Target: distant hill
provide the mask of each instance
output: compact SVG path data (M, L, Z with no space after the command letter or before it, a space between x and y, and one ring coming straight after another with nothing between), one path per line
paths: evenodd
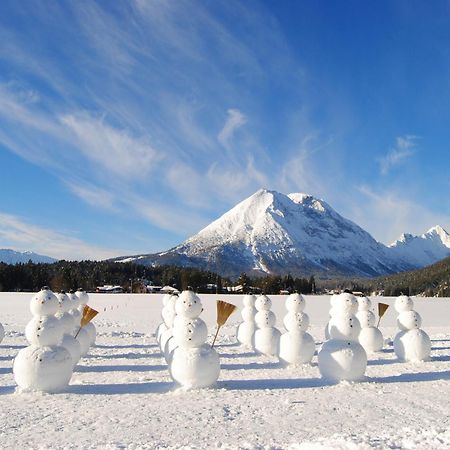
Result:
M360 280L359 285L368 291L384 290L385 295L398 295L402 292L411 295L423 294L426 296L431 296L450 297L450 256L440 261L429 266L416 270L388 276L380 277L369 280Z
M312 275L323 279L341 277L371 277L409 270L424 266L450 255L450 235L438 225L419 237L406 234L390 246L377 242L371 235L356 224L340 215L326 202L304 193L294 193L287 195L274 191L261 189L221 216L198 233L176 247L160 253L117 257L114 261L133 262L147 266L172 265L183 267L194 267L215 272L236 279L243 271L251 276L279 275L308 276Z
M8 264L28 263L30 260L35 263L52 263L57 261L57 259L47 256L38 254L30 251L20 252L10 249L0 249L0 262Z

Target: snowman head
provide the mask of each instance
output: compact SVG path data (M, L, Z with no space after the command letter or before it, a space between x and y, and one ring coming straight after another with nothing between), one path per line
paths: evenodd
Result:
M355 316L351 314L352 315L342 315L334 317L330 320L329 325L329 331L331 339L356 341L357 340L361 330L361 326L358 320Z
M289 312L285 317L283 321L285 327L288 332L301 331L306 331L309 326L309 317L306 313L300 312Z
M203 309L202 304L199 297L191 290L184 290L181 294L176 301L175 308L176 314L188 318L194 318L198 317L201 313Z
M304 310L305 306L305 301L304 297L300 294L296 293L292 293L294 294L289 295L286 300L286 309L290 312L301 312Z
M176 342L179 346L192 348L193 347L200 347L205 343L208 333L206 324L201 318L186 318L178 315L174 323L173 336Z
M71 308L70 300L66 293L64 291L60 291L60 292L56 294L59 304L59 313L63 313L68 312Z
M256 313L256 309L255 308L250 306L247 306L242 309L241 314L242 318L244 322L254 322L254 318Z
M363 328L374 327L375 325L376 320L375 316L372 311L366 310L362 310L358 312L356 316L360 323L362 329Z
M357 298L358 306L358 311L369 311L371 308L371 301L369 298L364 296L365 297L359 297Z
M273 312L269 310L260 310L255 316L255 322L258 328L270 328L274 326L276 322L276 318Z
M73 290L70 290L67 294L67 295L69 298L70 302L71 310L76 309L80 306L80 300Z
M244 307L254 307L255 305L256 298L255 295L251 294L246 294L248 295L244 295L243 299L243 303Z
M172 295L173 294L164 294L162 298L163 306L166 306L168 302Z
M335 308L342 314L355 314L358 308L358 302L355 296L351 293L343 292L336 298L335 303Z
M401 295L395 299L395 308L398 313L400 313L413 310L414 304L413 300L408 296L404 295Z
M80 305L83 306L87 305L88 301L89 301L89 297L85 290L81 288L78 288L75 294L78 297Z
M265 295L259 295L255 302L255 306L258 311L268 311L271 309L272 303L269 297Z
M400 330L405 331L415 329L420 329L422 321L420 314L413 310L405 311L400 313L397 319L397 323Z
M34 316L38 316L53 315L57 313L59 309L59 304L58 300L49 287L45 286L36 294L32 298L30 302L30 308L31 312Z
M333 293L330 298L330 307L333 308L335 306L337 298L338 298L339 294Z

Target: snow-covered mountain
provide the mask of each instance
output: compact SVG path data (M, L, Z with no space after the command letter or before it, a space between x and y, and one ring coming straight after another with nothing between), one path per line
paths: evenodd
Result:
M306 275L313 274L332 277L345 275L360 276L373 276L413 269L436 261L448 255L442 245L448 250L448 234L437 226L421 237L406 238L404 244L397 243L388 247L376 241L372 236L357 225L341 216L327 203L310 195L299 193L285 195L277 192L262 189L243 201L195 235L176 247L158 254L118 258L118 262L124 260L151 265L173 264L180 266L192 266L217 272L223 275L236 276L243 272L258 274L274 273ZM409 241L414 242L414 247L410 247ZM419 254L414 250L420 248Z
M417 267L422 267L433 263L446 257L450 256L450 235L441 227L438 225L431 228L425 233L419 236L415 236L411 234L402 234L400 238L389 246L390 253L400 260L405 261Z
M53 263L57 260L48 256L37 254L29 251L21 252L16 251L9 249L0 249L0 262L8 264L26 263L30 260L35 263Z

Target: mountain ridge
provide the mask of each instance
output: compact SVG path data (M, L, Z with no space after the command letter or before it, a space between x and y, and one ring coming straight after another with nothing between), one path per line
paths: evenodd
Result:
M419 241L413 236L404 235L404 245L399 239L389 247L377 241L371 235L356 224L340 215L326 201L304 193L293 193L286 195L273 190L261 189L239 203L184 242L164 252L153 254L114 258L118 261L131 261L146 265L156 265L169 264L181 266L191 266L213 271L227 276L236 277L243 271L253 275L284 274L288 272L294 275L319 275L323 277L350 276L370 277L410 270L426 265L450 254L450 249L438 239L446 239L448 233L439 226L433 227L426 236ZM408 241L421 248L420 256L411 258Z
M52 263L57 261L57 259L44 255L39 254L29 251L20 252L12 249L0 249L0 262L7 264L11 264L26 263L30 260L35 263Z

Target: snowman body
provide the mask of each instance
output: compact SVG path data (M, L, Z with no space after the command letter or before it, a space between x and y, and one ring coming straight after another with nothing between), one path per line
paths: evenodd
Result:
M173 338L173 330L174 322L176 315L175 306L177 301L179 297L176 295L171 295L166 305L163 309L162 314L164 322L166 326L165 330L161 332L159 344L162 353L167 363L175 347L175 342Z
M414 304L412 298L402 295L396 299L395 308L399 314L397 320L399 331L394 339L394 351L397 357L402 361L425 361L430 358L431 348L431 341L427 333L421 329L422 320L420 314L413 310Z
M162 298L163 308L161 312L161 315L162 321L158 326L155 332L155 336L158 344L159 346L161 335L162 333L167 330L167 326L164 319L163 312L164 308L166 308L168 302L171 296L171 294L164 294Z
M305 303L304 297L299 294L291 294L286 301L286 308L288 312L284 318L283 322L287 332L280 336L279 355L280 360L288 364L302 364L311 362L313 356L315 351L315 345L314 340L307 330L309 326L309 319L308 314L304 313Z
M220 363L218 354L211 346L205 343L208 333L207 327L204 321L199 317L203 309L200 299L192 290L182 292L176 303L176 318L174 319L173 334L173 339L175 342L175 347L168 358L170 362L169 369L171 378L186 389L208 387L216 383L220 373Z
M58 312L59 304L57 297L51 292L49 288L45 287L31 299L30 308L34 316L26 326L25 335L31 345L20 350L13 363L13 372L16 382L20 388L27 390L36 390L46 392L56 392L66 387L70 380L74 364L70 352L61 345L65 331L64 324L54 315Z
M260 295L256 300L255 305L257 312L255 316L256 330L254 336L254 348L256 352L268 356L277 356L279 352L279 343L281 334L279 330L275 328L276 320L276 315L270 310L273 302L265 295Z
M83 327L87 334L89 343L88 349L95 345L96 337L97 334L95 325L91 320ZM88 293L81 288L80 288L74 293L78 298L79 305L78 309L82 316L85 308L89 301L89 297Z
M360 297L358 300L358 311L356 316L361 326L361 330L358 339L360 343L368 354L381 351L384 343L384 339L381 332L375 325L376 319L374 314L371 310L371 302L369 298L365 297Z
M318 360L319 370L323 378L338 381L344 380L353 381L359 380L363 378L367 364L367 355L364 349L358 340L361 327L359 322L355 315L357 308L357 300L352 294L344 293L337 296L334 300L333 313L329 323L330 340L326 341L322 346L318 354Z
M79 341L71 334L75 327L73 316L68 312L71 306L69 297L63 291L56 294L59 304L59 309L55 316L59 319L63 329L63 334L61 344L70 354L73 362L73 367L77 364L81 356L81 346Z
M243 346L252 350L254 350L254 334L256 329L255 316L257 312L255 305L256 297L253 295L245 295L243 299L243 304L244 306L241 313L243 320L239 325L237 329L237 339L239 343Z

